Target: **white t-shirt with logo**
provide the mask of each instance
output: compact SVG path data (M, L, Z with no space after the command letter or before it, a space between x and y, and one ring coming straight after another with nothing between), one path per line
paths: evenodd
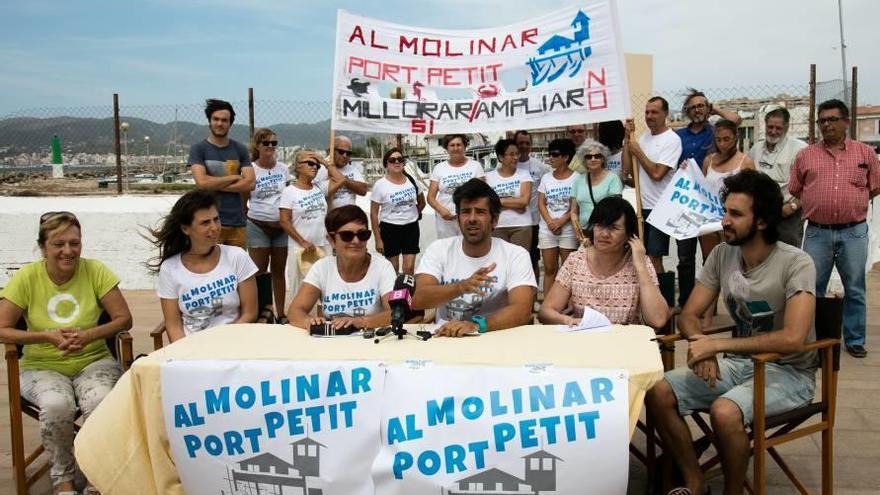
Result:
M291 210L293 227L302 237L316 246L324 246L326 242L326 231L324 221L327 212L326 191L326 183L318 183L309 190L304 190L294 185L287 186L282 192L279 207ZM292 247L300 248L300 244L291 238L288 245Z
M495 270L489 274L492 278L491 287L485 288L482 294L467 293L437 307L437 323L441 324L451 320L468 321L474 315L486 316L508 305L508 291L520 286L537 287L532 269L529 253L525 249L498 238L492 238L492 245L488 254L482 257L474 258L464 255L462 244L464 239L460 236L437 240L429 245L421 259L416 274L427 274L436 278L440 284L448 284L469 278L477 269L496 263Z
M248 205L248 217L258 220L270 222L279 220L279 214L278 209L283 189L287 186L290 177L287 165L278 161L272 169L266 169L254 163L251 164L255 174L256 186L250 194Z
M352 204L356 204L356 194L342 185L334 194L332 198L331 207L335 208L346 205ZM359 163L350 162L345 166L338 169L340 173L348 179L359 182L364 182L361 164ZM325 175L328 175L325 168L321 167L324 171ZM329 181L329 176L325 181ZM327 188L326 183L324 188Z
M367 316L383 311L382 298L393 290L396 277L396 273L388 260L382 256L373 255L370 260L370 264L366 274L359 282L346 282L340 276L337 267L337 260L335 256L324 257L316 262L311 268L303 281L315 287L321 292L321 301L323 314L326 318Z
M557 219L566 215L570 208L570 201L573 184L582 175L574 171L568 178L560 180L554 177L553 172L549 172L543 176L538 192L545 194L546 205L548 212L553 219ZM539 233L546 236L555 235L549 228L542 216L539 222ZM564 236L574 236L573 227L570 222L564 225L559 235Z
M622 175L622 157L623 153L622 150L609 156L607 160L605 168L610 172L618 175Z
M501 198L518 198L520 195L521 185L527 182L532 184L532 179L528 172L518 168L512 176L508 177L502 177L498 169L493 170L486 174L486 182L496 193ZM528 208L522 213L512 209L506 208L502 208L496 227L512 227L531 226L532 216Z
M430 180L438 184L437 200L441 205L454 214L456 213L452 198L454 192L456 188L471 179L484 177L485 173L481 164L469 158L466 163L460 166L452 166L446 161L442 162L434 167ZM438 238L455 236L461 234L456 220L444 220L438 213L436 217L436 231Z
M634 165L639 167L639 183L644 209L653 209L665 189L670 182L674 174L674 170L677 166L677 162L682 153L682 145L680 137L672 129L668 129L662 133L655 135L648 132L639 137L639 144L642 150L649 159L656 164L668 167L673 170L668 171L660 181L653 181L642 166L636 163ZM635 163L639 161L634 158Z
M196 332L217 326L234 322L240 315L240 299L237 290L240 283L255 275L258 269L246 252L239 247L224 245L216 245L220 252L220 258L215 268L208 273L193 273L183 265L180 254L168 258L161 265L158 280L158 296L163 299L177 299L182 318L185 336Z
M540 215L537 205L538 190L542 177L552 169L540 160L531 156L528 161L518 162L517 167L528 172L532 179L531 197L529 207L531 218L531 225L539 225Z
M379 204L379 221L396 225L406 225L418 221L418 209L417 196L420 190L416 188L410 180L405 178L404 184L395 184L383 176L374 183L370 197L372 202Z

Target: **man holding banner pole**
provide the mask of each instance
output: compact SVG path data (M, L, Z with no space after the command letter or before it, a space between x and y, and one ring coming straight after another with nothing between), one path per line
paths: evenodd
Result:
M681 138L666 125L669 109L668 101L659 96L654 96L648 100L645 109L645 120L649 131L641 136L637 141L633 139L634 124L630 118L626 125L627 135L626 139L628 153L624 153L623 174L633 173L634 161L639 163L636 195L642 203L644 217L648 217L660 196L672 178L671 171L675 168L682 151ZM643 242L657 273L664 273L662 258L668 254L669 236L648 223L644 228Z

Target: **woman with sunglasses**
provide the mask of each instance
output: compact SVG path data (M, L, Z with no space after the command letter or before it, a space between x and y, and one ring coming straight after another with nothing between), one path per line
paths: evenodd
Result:
M546 295L538 314L540 321L545 324L577 325L587 307L591 308L606 316L614 324L644 324L660 329L667 321L669 314L668 306L659 289L659 284L653 265L646 256L644 246L637 236L637 219L633 208L622 196L611 196L600 200L592 211L591 216L585 226L585 234L590 241L589 246L570 255L560 269L555 283ZM566 307L574 307L574 313L569 315L564 313Z
M220 222L215 196L208 191L196 189L186 193L176 202L157 230L152 231L153 243L159 250L159 254L149 266L159 273L157 285L167 334L171 343L194 333L221 325L237 323L253 323L257 317L257 293L255 277L258 269L246 252L238 247L218 244Z
M315 179L322 165L326 168L326 160L315 151L302 149L296 153L294 169L295 180L282 191L279 207L280 224L288 236L289 256L292 260L297 260L304 255L312 258L331 253L331 247L327 244L324 220L328 210L328 198L332 196L342 184L333 174L325 183ZM295 293L299 287L301 276L298 266L292 266L289 271L290 277L290 291ZM320 254L316 253L320 249Z
M578 246L578 242L572 226L570 212L570 198L573 184L579 175L569 168L576 151L574 142L568 139L554 139L548 144L549 164L553 170L544 175L539 186L538 207L540 215L538 247L541 251L544 265L544 276L543 290L546 295L553 285L558 268Z
M611 152L607 146L588 138L579 148L576 155L580 156L587 174L577 177L572 187L571 208L571 220L577 239L581 243L587 240L582 229L587 225L595 205L605 197L622 194L623 185L618 174L606 170L606 165Z
M328 240L336 255L320 259L310 269L289 308L287 315L291 325L307 330L312 325L329 321L332 328L338 329L352 326L358 328L374 328L390 324L390 309L388 297L394 286L396 274L390 262L383 257L371 256L367 251L367 243L371 236L365 213L355 205L346 205L330 211L324 220ZM316 317L309 315L317 302L319 306Z
M255 178L255 189L249 193L247 216L247 240L249 254L261 273L267 273L271 261L272 284L275 302L275 315L284 315L285 281L285 272L288 248L288 235L282 228L280 223L279 208L281 195L289 180L288 166L276 158L276 151L278 144L277 136L270 129L260 128L255 131L249 146Z
M406 159L398 148L392 148L383 155L383 166L386 171L386 175L375 182L371 195L371 210L370 215L376 250L390 261L395 271L414 274L415 258L419 251L419 241L420 237L419 222L421 213L425 206L425 199L413 177L405 172Z
M56 494L75 494L74 479L77 469L73 451L74 423L78 406L84 417L88 417L112 388L123 372L112 356L104 340L132 327L132 318L126 302L118 286L119 280L106 266L97 260L81 258L82 242L80 224L76 216L68 212L51 212L41 216L37 243L43 257L17 271L0 294L0 338L3 342L23 345L20 380L22 397L40 407L40 433L43 445L51 461L50 477ZM27 324L27 331L16 330L15 325L23 316ZM102 311L110 316L110 322L97 324ZM97 493L89 485L84 493Z
M499 163L496 169L489 172L486 176L486 181L501 199L501 210L496 226L492 233L493 236L519 246L528 251L531 247L531 226L532 216L529 208L532 186L532 178L528 171L517 167L519 152L515 141L510 139L500 139L495 146L495 153Z
M436 238L439 239L461 235L453 205L452 195L457 187L473 178L479 178L485 181L485 173L480 163L467 157L465 153L468 143L467 137L463 134L453 134L443 137L442 146L446 149L448 156L447 160L436 165L432 171L427 198L427 203L435 210Z

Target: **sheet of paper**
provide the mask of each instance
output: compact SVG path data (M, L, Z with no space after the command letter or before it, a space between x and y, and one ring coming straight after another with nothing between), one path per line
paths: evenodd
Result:
M611 331L612 325L609 319L603 314L591 308L585 308L583 316L579 323L571 326L567 325L558 325L557 330L563 332L586 331L595 333Z

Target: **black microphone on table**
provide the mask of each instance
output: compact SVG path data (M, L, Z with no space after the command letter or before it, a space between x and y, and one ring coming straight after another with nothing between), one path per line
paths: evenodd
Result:
M391 310L391 326L393 331L397 334L403 331L403 324L408 320L413 309L412 302L416 287L415 279L412 275L406 274L399 274L395 282L394 287L389 297L389 303Z

